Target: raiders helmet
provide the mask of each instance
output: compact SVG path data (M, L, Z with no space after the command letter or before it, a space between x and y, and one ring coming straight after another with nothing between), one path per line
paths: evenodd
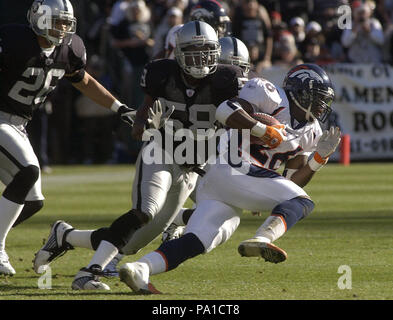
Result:
M301 64L291 69L284 80L283 87L289 98L292 103L305 112L305 119L308 121L312 121L316 119L322 122L325 122L332 110L331 107L334 97L334 89L327 73L320 67L314 64Z
M247 75L250 69L250 59L248 50L245 44L240 40L234 37L224 37L219 39L219 41L221 48L221 52L219 60L219 63L226 64L236 65L241 67Z
M203 21L207 23L213 27L216 31L219 38L222 37L227 36L231 34L231 23L230 19L225 10L219 2L214 0L204 0L199 2L191 9L190 16L190 21Z
M32 4L27 14L27 18L30 24L32 29L37 35L45 37L48 41L57 46L61 44L66 36L73 34L76 30L76 19L74 16L73 8L69 0L35 0Z
M177 32L176 37L175 57L178 63L185 73L197 79L203 78L215 72L217 68L220 51L220 47L216 33L210 25L201 21L192 21L187 23Z

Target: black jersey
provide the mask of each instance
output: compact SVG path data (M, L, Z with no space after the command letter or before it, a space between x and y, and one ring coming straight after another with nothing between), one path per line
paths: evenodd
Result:
M30 120L32 116L33 111L43 103L50 92L54 90L59 80L65 75L73 74L77 71L84 71L86 60L86 51L82 40L75 34L69 37L65 38L62 45L55 47L54 51L47 57L41 48L38 43L37 37L30 27L26 25L15 25L0 26L0 110L9 113L17 115ZM81 80L79 76L71 79Z
M159 98L168 106L175 105L175 110L171 116L175 130L183 128L192 130L194 132L199 129L216 129L216 121L215 117L216 109L221 103L238 95L238 92L242 85L242 79L244 76L242 69L236 66L219 64L215 73L207 76L200 81L200 85L195 88L187 87L182 76L182 69L175 60L169 59L160 59L147 64L141 79L141 85L145 92L155 99ZM197 163L202 164L204 160L199 159ZM174 147L180 143L174 142Z

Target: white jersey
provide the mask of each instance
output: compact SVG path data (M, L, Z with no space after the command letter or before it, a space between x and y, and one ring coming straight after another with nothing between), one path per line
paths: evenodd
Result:
M266 113L273 116L282 123L294 131L287 132L288 141L281 143L276 149L268 149L259 145L251 145L250 150L251 156L249 160L254 165L272 170L276 170L286 161L299 155L310 156L315 150L317 142L322 134L322 130L317 120L310 122L299 123L291 117L290 112L288 99L283 89L276 86L267 80L262 78L255 78L248 81L239 92L239 97L253 104L254 112Z
M165 58L171 59L175 59L174 51L176 44L176 35L177 33L183 25L184 24L180 24L173 27L168 31L165 42L165 49L168 53L168 56Z

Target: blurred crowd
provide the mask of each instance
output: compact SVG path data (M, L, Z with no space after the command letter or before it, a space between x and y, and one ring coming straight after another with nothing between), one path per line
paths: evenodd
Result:
M331 0L228 0L218 2L225 8L232 23L232 35L243 41L249 49L253 72L263 76L264 70L276 66L290 67L303 62L322 64L340 62L367 63L393 63L393 0L365 1ZM143 100L143 93L139 86L139 79L144 65L151 59L164 57L166 35L172 27L187 21L190 10L198 1L192 0L72 0L77 20L77 34L84 40L88 55L88 71L93 75L122 101L131 107L138 108ZM70 84L64 80L30 125L30 131L43 165L49 169L49 164L92 163L134 163L141 143L132 140L129 128L118 121L111 112L107 112L85 97L80 96Z

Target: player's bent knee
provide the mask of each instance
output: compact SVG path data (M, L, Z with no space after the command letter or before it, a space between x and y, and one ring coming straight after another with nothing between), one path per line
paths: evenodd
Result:
M14 228L18 225L31 217L42 209L44 205L44 201L42 200L37 200L35 201L25 201L25 204L19 216L13 225Z
M135 232L137 230L148 222L148 218L146 214L134 209L126 213L121 216L114 221L109 228L102 228L97 230L92 233L91 237L91 241L93 249L96 250L102 240L105 240L111 243L120 250L128 243L132 236Z
M303 197L298 197L285 201L276 206L272 211L272 215L278 215L282 216L285 221L287 228L287 230L291 228L296 222L306 217L311 213L314 208L314 203L311 199Z
M18 203L23 204L27 195L30 190L34 185L38 179L40 174L40 169L36 166L31 165L21 168L19 172L15 175L13 179L8 185L4 191L3 196L11 201Z

